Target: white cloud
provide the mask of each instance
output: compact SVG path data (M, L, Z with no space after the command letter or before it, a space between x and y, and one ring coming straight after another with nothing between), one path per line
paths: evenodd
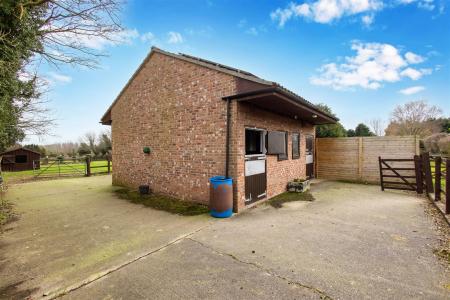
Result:
M71 77L66 75L60 74L54 72L50 72L47 74L51 77L50 81L55 82L65 83L69 83L73 80L72 79Z
M362 23L367 27L370 27L374 21L374 15L365 15L361 17L361 19Z
M410 4L417 3L417 7L423 9L431 11L435 9L435 7L434 0L398 0L396 1L400 4L406 4L406 5Z
M311 84L326 86L330 86L337 90L344 90L359 87L367 89L378 89L386 82L395 82L399 81L404 77L408 77L413 80L417 80L423 76L431 73L431 69L414 69L408 66L409 64L408 60L403 57L398 49L392 45L379 43L367 43L353 42L351 46L352 50L356 51L356 54L345 58L343 63L329 63L322 66L318 69L319 75L310 77Z
M171 44L183 43L184 40L181 34L177 32L171 31L168 34L168 43Z
M140 35L140 37L141 41L144 42L151 42L151 43L155 41L156 37L155 36L152 32L147 32Z
M435 7L434 0L394 0L390 1L376 0L312 0L301 3L292 2L284 8L278 8L271 12L271 19L277 22L280 27L283 27L287 21L296 18L302 18L319 23L327 24L340 19L346 16L352 16L360 14L366 14L360 19L366 27L371 25L374 19L374 14L379 11L387 7L394 7L400 5L408 5L416 3L417 7L432 11ZM439 10L443 10L443 5L441 5Z
M404 95L410 95L418 93L426 89L425 88L424 86L414 86L412 87L403 89L398 92Z
M421 56L411 52L407 52L405 55L406 60L410 63L413 64L415 64L422 63L425 59Z
M407 67L409 68L404 69L400 74L403 76L408 77L413 80L417 80L421 78L423 74L419 71L413 68Z
M273 21L277 21L280 27L282 27L289 20L296 17L302 17L320 23L330 23L344 16L350 16L363 13L368 13L380 10L383 6L383 2L380 0L317 0L312 2L298 4L291 2L285 9L278 8L270 14Z

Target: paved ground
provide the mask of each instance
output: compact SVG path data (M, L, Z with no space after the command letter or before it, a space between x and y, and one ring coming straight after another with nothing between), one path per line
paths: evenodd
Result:
M379 187L330 182L324 182L313 186L314 202L293 202L278 210L264 204L227 220L213 220L206 217L179 217L137 206L112 197L108 176L96 179L76 179L66 185L49 183L47 193L40 182L37 186L25 185L10 194L23 214L1 238L2 245L0 282L10 285L25 279L23 283L9 290L20 294L25 289L31 289L37 295L43 291L70 286L104 270L130 262L101 278L68 293L64 297L69 299L184 298L243 298L248 299L313 298L354 299L369 298L403 298L448 299L450 295L450 278L448 266L432 253L438 246L438 234L431 219L424 213L426 200L413 195L391 192L379 192ZM132 261L138 254L149 254L140 259ZM16 265L22 270L20 274L13 274ZM55 237L46 236L51 232Z
M98 276L101 272L122 264L142 255L155 250L185 235L197 231L210 223L207 215L194 217L183 217L145 208L114 197L112 191L110 176L96 176L88 178L79 178L37 182L11 186L6 197L13 203L20 216L18 221L13 222L6 226L5 231L0 237L0 300L6 297L21 298L30 294L37 295L54 292L83 281L92 276Z

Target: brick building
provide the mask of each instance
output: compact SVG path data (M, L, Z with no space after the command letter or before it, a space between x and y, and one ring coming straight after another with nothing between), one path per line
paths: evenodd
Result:
M234 191L234 211L238 212L257 201L267 199L285 191L287 182L294 179L313 176L314 124L336 123L336 118L321 111L308 101L273 82L262 79L250 73L184 54L173 54L154 47L102 118L101 123L112 126L113 156L114 163L113 184L131 187L147 184L155 191L191 201L209 203L209 178L218 174L233 177ZM150 148L150 153L144 153L146 147Z

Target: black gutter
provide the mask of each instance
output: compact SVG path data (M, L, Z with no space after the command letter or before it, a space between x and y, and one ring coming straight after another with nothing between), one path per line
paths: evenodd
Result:
M230 137L231 127L230 123L231 115L231 99L227 99L227 107L226 126L226 153L225 172L225 177L228 178L229 176L230 149L230 141L231 135Z

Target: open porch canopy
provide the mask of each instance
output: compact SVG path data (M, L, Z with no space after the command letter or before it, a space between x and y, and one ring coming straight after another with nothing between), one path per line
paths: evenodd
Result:
M302 120L315 125L330 124L335 124L339 119L325 112L324 112L308 101L280 86L272 86L274 87L265 88L253 91L228 96L223 98L225 100L234 100L241 102L249 103L263 109L295 119Z

